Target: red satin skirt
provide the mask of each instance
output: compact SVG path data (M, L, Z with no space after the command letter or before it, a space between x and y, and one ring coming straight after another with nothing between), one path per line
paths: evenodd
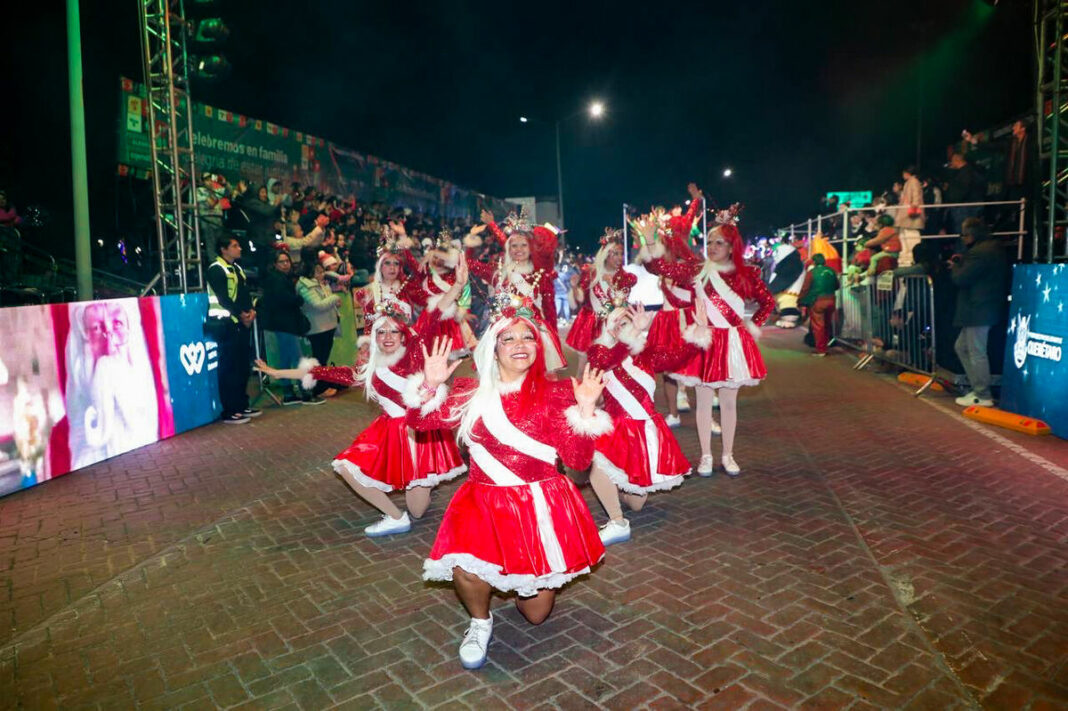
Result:
M584 305L579 311L571 327L566 339L566 344L579 353L585 353L591 344L599 337L603 323L589 306Z
M418 318L414 327L415 331L421 335L428 345L435 339L441 337L449 339L451 343L450 352L454 354L466 353L467 349L459 322L454 318L439 318L438 312L426 308Z
M444 514L434 545L424 565L424 580L452 580L454 566L477 576L499 590L532 597L541 589L559 588L570 580L585 573L604 557L604 548L587 505L575 486L565 475L558 475L536 483L512 486L498 486L467 481L457 491Z
M614 430L598 438L595 444L594 462L608 475L620 490L636 494L669 489L681 485L684 476L690 473L691 466L670 429L658 413L648 420L638 420L628 417L613 418ZM654 440L656 451L655 471L651 460L649 443Z
M719 388L724 387L733 388L756 385L767 376L767 371L759 348L754 338L743 325L732 328L711 328L712 340L710 348L699 354L698 378L703 385ZM744 363L745 368L738 367Z
M461 457L451 430L438 430L419 432L408 429L404 418L392 418L383 413L357 436L350 446L337 455L332 464L337 472L350 474L361 484L384 491L396 491L418 486L433 486L463 474L467 469Z
M672 352L685 346L682 333L684 328L692 322L692 312L688 309L684 310L659 311L655 314L648 333L646 347L664 352ZM700 382L700 356L695 356L667 374L684 385L693 386Z

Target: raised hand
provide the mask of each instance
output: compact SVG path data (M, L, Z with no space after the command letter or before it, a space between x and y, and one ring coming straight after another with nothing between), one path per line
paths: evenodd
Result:
M261 359L255 359L254 364L254 370L255 370L271 377L276 377L277 370L270 367L266 362Z
M591 368L587 362L581 382L572 377L571 379L576 402L583 415L588 416L593 415L598 400L604 388L604 384L602 379L603 371Z
M701 199L703 196L703 194L695 183L691 182L687 186L687 190L692 199Z
M468 234L475 235L479 235L487 228L487 224L480 224L471 227L468 232Z
M469 270L465 255L461 250L458 263L455 269L455 284L461 286L467 284L469 279Z
M485 209L480 210L480 218L483 224L487 225L495 221L492 212Z
M403 221L399 220L390 220L388 224L393 231L397 237L402 237L406 235L405 227Z
M460 365L461 361L457 360L450 364L448 358L451 348L451 339L446 337L439 337L434 340L430 351L428 352L425 343L421 342L421 346L424 358L423 370L426 388L433 390L446 381Z
M643 304L640 304L628 307L628 313L633 327L637 332L642 332L648 329L652 322L653 316L646 311Z

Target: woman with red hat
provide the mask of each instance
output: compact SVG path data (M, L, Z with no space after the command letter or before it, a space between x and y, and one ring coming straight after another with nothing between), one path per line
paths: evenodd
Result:
M457 366L447 362L448 344L437 343L425 354L423 372L411 378L405 396L410 422L417 430L456 427L459 439L469 447L471 473L449 504L424 568L424 580L451 581L471 620L458 652L464 668L480 668L485 661L493 623L490 608L493 590L518 594L517 608L532 624L540 624L551 613L558 588L587 572L604 557L604 549L588 507L572 481L557 468L560 461L577 471L590 467L596 438L612 429L611 418L595 406L604 386L599 373L586 369L581 380L553 381L546 378L544 340L538 336L543 327L529 300L507 294L497 294L495 318L473 353L479 379L457 378L450 391L445 382Z
M483 224L472 229L462 242L468 251L470 272L488 284L493 294L509 294L528 301L541 322L548 346L545 356L545 369L551 373L567 365L557 329L557 315L555 301L554 284L557 274L554 267L559 232L550 225L532 226L523 212L510 214L504 219L503 228L496 223L491 212L482 209L481 218ZM490 262L483 262L474 258L473 250L482 245L481 233L487 229L503 247L503 256Z
M580 354L578 365L580 371L584 365L588 348L601 334L605 318L616 308L626 305L631 290L638 280L636 276L622 269L623 264L622 231L607 228L600 241L600 248L591 265L583 267L577 297L582 304L567 336L566 343Z
M408 427L403 395L407 376L422 371L425 335L409 327L407 316L385 300L372 324L368 361L360 367L326 367L309 358L295 370L276 370L257 360L257 369L274 378L301 378L305 388L320 380L346 386L362 383L368 399L377 403L383 411L332 463L335 470L355 493L383 513L381 520L365 529L366 536L375 537L408 532L411 527L411 518L421 518L428 507L432 488L465 472L467 468L462 460L453 434L448 427L415 432ZM461 263L456 282L436 305L446 308L458 298L466 282L466 272ZM407 510L403 512L387 497L393 491L404 491Z
M702 455L697 471L701 476L711 476L714 468L711 447L713 401L718 390L721 420L723 449L721 463L726 473L733 478L742 472L732 455L737 422L737 398L740 387L758 385L766 375L766 368L756 342L762 326L774 311L775 301L761 278L759 269L744 262L744 242L736 225L741 206L736 205L717 214L717 226L707 234L708 255L703 263L670 263L663 259L654 259L646 266L649 271L682 283L693 283L699 302L705 308L712 331L712 346L699 355L696 420ZM643 238L650 243L656 239L659 231L657 222L650 215L637 224ZM757 301L758 307L751 320L746 320L744 307L747 301Z

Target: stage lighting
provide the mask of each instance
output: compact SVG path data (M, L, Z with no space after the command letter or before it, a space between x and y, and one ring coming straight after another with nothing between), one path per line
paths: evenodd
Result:
M193 40L198 43L207 44L224 42L231 33L221 18L216 17L202 19L197 22L196 29Z
M224 79L228 76L231 70L231 66L225 56L219 55L212 55L195 58L192 65L192 74L195 78L207 81L212 81Z

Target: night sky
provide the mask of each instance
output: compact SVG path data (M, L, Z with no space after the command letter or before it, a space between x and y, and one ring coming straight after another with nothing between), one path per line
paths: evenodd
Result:
M841 3L793 1L670 3L431 3L220 0L218 10L233 32L224 51L235 69L224 84L194 86L195 99L322 137L496 196L556 193L553 120L580 111L593 96L607 103L607 117L595 125L579 115L562 125L565 210L572 236L588 243L619 215L622 201L643 206L684 200L686 182L696 180L717 203L745 202L744 231L750 234L814 214L823 190L883 189L916 157L917 103L923 99L923 170L936 170L962 128L981 130L1027 112L1034 102L1031 2L1004 0L994 9L979 0L939 0ZM38 1L8 8L6 131L0 158L0 182L21 206L38 202L53 211L53 248L63 253L70 222L69 134L63 3ZM142 77L135 0L82 0L93 238L115 233L115 132L119 76ZM520 114L547 121L521 125ZM727 181L720 176L726 165L736 174Z

